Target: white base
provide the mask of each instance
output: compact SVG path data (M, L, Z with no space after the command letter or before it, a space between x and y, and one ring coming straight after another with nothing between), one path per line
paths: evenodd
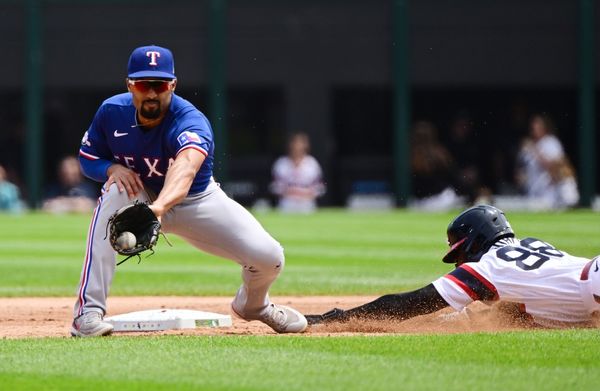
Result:
M202 327L230 327L232 323L231 315L224 315L210 312L190 310L164 309L152 310L140 311L117 315L103 319L114 326L114 331L153 331L177 329L192 329Z

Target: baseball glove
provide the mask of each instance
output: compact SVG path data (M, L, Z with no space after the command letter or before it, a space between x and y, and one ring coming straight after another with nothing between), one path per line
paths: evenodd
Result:
M133 204L125 206L115 212L109 219L107 227L108 228L110 244L117 253L128 256L116 265L119 265L133 256L138 255L147 250L154 252L152 248L156 245L161 228L161 224L153 211L149 208L148 204L137 201ZM133 234L133 239L129 233Z

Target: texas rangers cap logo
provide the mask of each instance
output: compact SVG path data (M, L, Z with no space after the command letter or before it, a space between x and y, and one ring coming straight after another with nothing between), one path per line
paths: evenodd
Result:
M168 79L176 79L175 72L173 55L169 49L153 45L149 46L144 46L134 49L130 56L128 64L128 78L132 79L149 77L153 78Z
M153 66L157 66L158 64L156 60L161 57L160 52L156 51L147 51L146 54L147 57L151 57L149 58L151 59L149 65Z

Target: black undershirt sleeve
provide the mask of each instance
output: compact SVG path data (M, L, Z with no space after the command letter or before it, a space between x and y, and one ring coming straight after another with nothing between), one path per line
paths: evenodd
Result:
M404 293L384 295L373 301L363 305L347 310L335 309L322 315L313 315L307 316L309 323L314 324L335 321L344 321L352 319L384 319L405 320L420 315L428 314L449 306L431 283L423 288L413 291Z

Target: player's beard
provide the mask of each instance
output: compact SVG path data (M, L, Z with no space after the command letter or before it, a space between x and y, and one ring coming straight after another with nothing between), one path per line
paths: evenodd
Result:
M161 113L161 105L159 100L150 99L143 102L140 111L140 115L145 118L148 119L152 120L157 119L160 117ZM154 103L157 104L153 107L148 107L147 103Z

